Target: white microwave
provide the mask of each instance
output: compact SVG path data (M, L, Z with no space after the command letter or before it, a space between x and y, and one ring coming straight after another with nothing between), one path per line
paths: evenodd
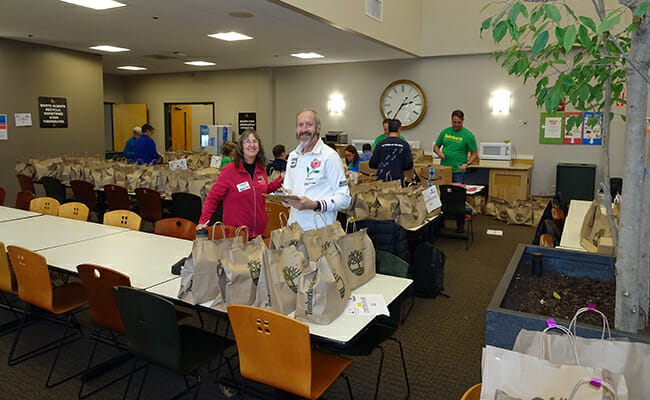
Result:
M483 160L511 160L511 143L501 143L481 142L479 145L479 158Z

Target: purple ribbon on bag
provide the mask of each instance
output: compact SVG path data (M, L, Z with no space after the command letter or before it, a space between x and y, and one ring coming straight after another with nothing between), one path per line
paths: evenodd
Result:
M596 309L596 305L591 303L587 305L587 309L590 311L594 311Z
M550 318L546 320L547 326L550 328L556 328L557 326L553 318Z
M597 389L600 389L602 385L602 381L598 379L591 379L591 382L590 380L589 384Z

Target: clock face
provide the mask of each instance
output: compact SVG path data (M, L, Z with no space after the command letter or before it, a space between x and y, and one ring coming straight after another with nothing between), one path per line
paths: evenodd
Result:
M408 129L413 127L421 121L426 111L426 98L423 91L415 82L408 80L398 80L388 85L382 94L380 101L380 110L384 118L398 119L402 124L402 129Z

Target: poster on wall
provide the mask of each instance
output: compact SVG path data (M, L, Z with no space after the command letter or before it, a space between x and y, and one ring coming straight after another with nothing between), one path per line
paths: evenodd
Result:
M66 98L50 97L39 97L39 119L41 128L67 128L68 126L67 103Z
M256 130L256 112L248 112L246 113L238 113L238 134L241 136L246 129Z
M7 114L0 114L0 140L8 140L7 118Z
M555 112L551 113L540 113L540 120L539 143L542 144L562 144L563 142L562 135L564 127L564 113L560 112Z
M582 144L591 145L602 145L602 136L603 114L600 112L584 112L583 117L583 133Z
M582 131L583 127L582 114L581 112L564 112L564 137L563 144L582 144ZM569 130L569 119L573 117L578 118L578 122L574 124Z

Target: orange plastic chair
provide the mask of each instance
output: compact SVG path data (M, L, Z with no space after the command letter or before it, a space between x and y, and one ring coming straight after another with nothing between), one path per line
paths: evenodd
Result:
M16 208L24 210L29 210L30 208L31 201L35 198L35 194L33 192L29 191L22 191L17 194L16 201Z
M103 219L103 224L108 225L126 228L133 230L139 230L142 221L141 217L137 214L131 211L127 210L113 210L105 213Z
M86 303L86 298L81 284L76 282L68 283L53 288L45 257L30 250L15 246L8 246L7 248L11 262L15 272L18 286L18 297L27 304L19 327L16 333L9 355L8 365L15 365L56 348L57 352L50 368L46 382L47 387L53 387L74 377L65 378L55 383L50 383L62 346L82 337L80 326L73 313ZM16 348L28 317L33 314L38 315L38 313L31 313L34 307L48 312L59 319L66 327L61 338L27 352L15 357ZM71 330L77 330L77 334L67 334ZM51 319L44 318L42 319L51 323Z
M7 255L4 243L0 242L0 301L13 313L15 318L18 319L18 313L4 294L7 293L13 295L17 295L17 284L14 272L13 271L9 264Z
M266 230L264 237L269 237L271 231L278 229L286 225L286 221L288 217L289 213L289 207L285 206L281 204L268 201L265 202L265 207L268 218Z
M107 203L108 211L117 210L129 210L130 206L129 197L127 189L121 186L112 184L108 184L104 186L104 191Z
M89 214L89 208L84 204L80 202L70 202L64 204L59 207L58 216L66 218L74 219L78 220L87 221Z
M52 215L57 216L60 207L60 203L56 199L49 197L39 197L31 200L29 209L32 211L37 212L48 215Z
M6 190L2 187L0 185L0 205L4 205L4 203L6 195Z
M461 400L479 400L480 398L482 384L480 383L473 386L465 392L465 393L461 398Z
M271 311L249 306L232 305L227 308L232 329L237 343L241 374L244 379L241 395L243 399L247 379L262 383L307 399L318 399L334 382L337 378L353 360L332 354L319 351L311 348L311 344L308 325L287 316ZM350 398L352 394L349 379L344 374Z
M155 222L154 233L156 234L188 240L195 240L196 236L196 225L191 221L181 218L165 218L167 219L162 219Z

